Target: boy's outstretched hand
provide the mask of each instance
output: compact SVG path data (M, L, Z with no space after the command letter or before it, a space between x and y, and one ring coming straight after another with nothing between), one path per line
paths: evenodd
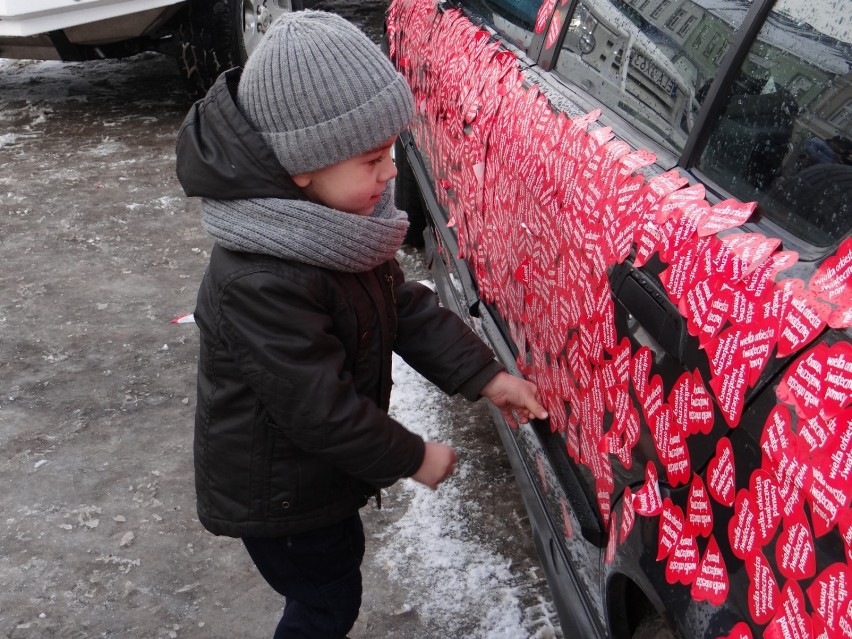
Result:
M549 415L541 404L541 400L536 385L524 379L513 376L502 370L482 388L481 395L487 398L499 409L510 426L516 428L519 422L523 424L527 423L531 418L546 419Z
M418 470L411 478L435 491L439 484L452 474L457 458L456 452L451 447L438 443L426 442L423 462Z

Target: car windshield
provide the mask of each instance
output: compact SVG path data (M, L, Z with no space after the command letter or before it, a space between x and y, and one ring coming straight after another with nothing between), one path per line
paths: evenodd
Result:
M757 200L760 213L808 243L822 247L833 246L849 232L852 215L852 4L847 0L781 0L771 12L742 65L696 167L742 200Z

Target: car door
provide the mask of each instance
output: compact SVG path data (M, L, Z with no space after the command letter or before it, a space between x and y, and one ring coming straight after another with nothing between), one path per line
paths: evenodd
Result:
M819 605L819 587L840 584L846 502L844 438L817 435L841 431L848 421L845 358L849 321L849 215L843 138L848 137L848 35L815 35L787 3L711 5L654 0L594 1L540 3L535 23L512 2L463 2L438 9L413 1L391 5L391 52L409 78L419 107L408 152L435 222L430 252L443 295L488 338L503 361L538 383L551 415L550 423L501 432L531 515L531 525L563 623L578 636L654 636L721 637L744 627L755 636L793 623L799 593L816 583L815 598L804 605L808 623L840 623L846 599ZM778 571L778 548L799 548L833 494L836 504L819 529L820 576ZM822 387L817 401L802 391L816 366L831 370L834 385ZM494 15L522 17L525 35L499 33ZM782 495L808 505L802 512L765 516ZM826 481L811 482L820 470L809 456L837 466ZM797 439L799 408L808 422L807 455ZM811 109L792 110L790 96L809 92ZM812 170L813 158L841 158ZM769 73L755 89L756 68Z

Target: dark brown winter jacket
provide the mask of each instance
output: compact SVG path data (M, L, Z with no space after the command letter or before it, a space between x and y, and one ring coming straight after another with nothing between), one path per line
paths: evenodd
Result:
M233 252L215 245L199 292L195 315L201 338L198 368L198 398L194 444L198 514L203 525L213 533L234 536L278 536L310 530L344 518L363 506L378 490L416 472L423 460L424 441L388 416L392 350L446 392L476 399L483 386L501 369L489 350L456 315L440 307L433 292L418 283L406 283L395 260L363 273L343 273L257 254ZM227 198L229 175L240 182L233 188L245 197L253 179L264 196L293 197L299 194L260 138L252 134L233 102L239 71L225 73L203 102L195 104L178 136L178 175L187 194Z

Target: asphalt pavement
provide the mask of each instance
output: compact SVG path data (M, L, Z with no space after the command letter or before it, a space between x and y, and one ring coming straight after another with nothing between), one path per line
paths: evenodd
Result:
M259 577L238 541L207 534L195 518L191 455L197 340L195 325L171 322L191 310L212 243L199 226L199 202L185 198L174 175L174 138L188 106L173 60L147 53L129 60L71 64L0 60L0 256L0 602L0 636L13 638L162 637L270 637L282 602ZM528 524L506 461L483 407L453 400L439 406L442 419L467 423L455 443L477 455L451 494L464 502L460 517L471 520L473 544L491 547L509 571L498 593L511 593L511 601L476 608L460 593L436 593L434 583L407 577L398 560L370 551L365 564L366 600L352 637L558 636L558 626L528 533ZM363 513L371 545L389 544L388 531L411 510L413 488L402 484L387 491L382 511L368 506ZM518 609L519 625L489 628L487 619L504 606ZM411 251L401 257L411 277L423 276L422 255ZM462 602L442 618L435 597Z

